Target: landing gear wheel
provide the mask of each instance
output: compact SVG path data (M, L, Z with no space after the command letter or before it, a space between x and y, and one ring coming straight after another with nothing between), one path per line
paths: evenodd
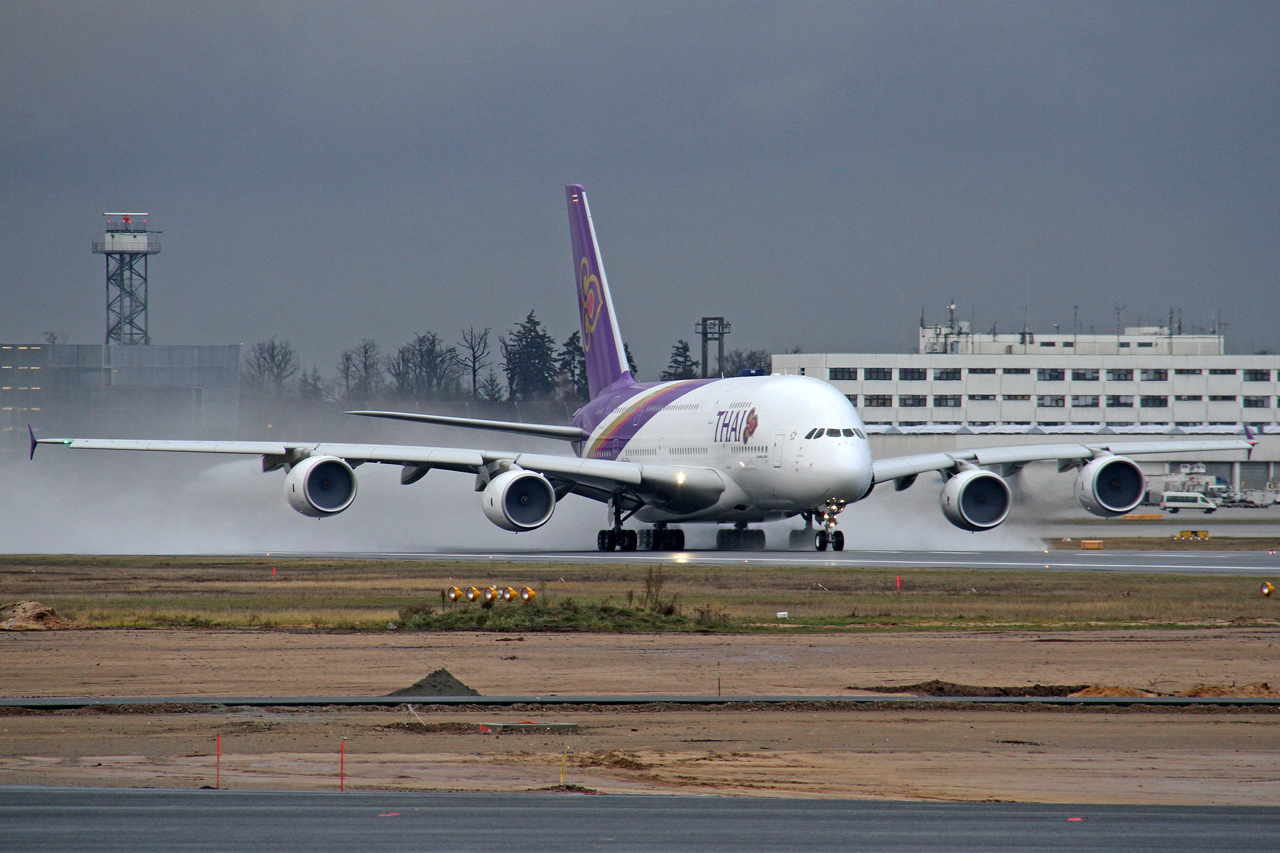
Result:
M683 530L668 531L671 538L671 550L685 550L685 535Z
M832 550L839 552L844 550L845 538L843 532L838 530L832 532L830 538Z
M627 551L636 551L638 544L638 533L634 530L624 530L619 532L618 537L618 545L620 550Z
M612 530L602 530L598 532L597 543L598 550L603 551L613 551L617 545L616 533Z
M815 550L820 551L824 551L827 549L829 538L828 534L826 530L820 530L815 533L814 540Z

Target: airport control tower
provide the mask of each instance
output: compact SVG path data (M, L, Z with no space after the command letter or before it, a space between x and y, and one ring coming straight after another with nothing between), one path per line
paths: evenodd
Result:
M92 251L106 256L106 279L107 323L105 343L126 345L149 344L148 311L148 255L160 253L159 231L149 231L147 227L147 213L116 213L106 212L107 221L104 231L93 240Z

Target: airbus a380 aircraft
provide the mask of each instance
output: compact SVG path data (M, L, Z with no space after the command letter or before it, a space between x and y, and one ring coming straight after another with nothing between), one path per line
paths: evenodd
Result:
M583 186L569 185L566 191L582 337L591 400L572 417L572 425L537 425L410 413L362 411L351 414L524 434L570 441L575 456L434 447L300 442L129 440L31 437L32 444L58 444L73 448L245 454L262 456L264 471L285 469L285 498L299 514L319 518L337 515L352 505L358 489L354 467L367 462L402 465L401 484L415 484L433 469L474 474L484 514L498 527L515 532L537 529L549 521L560 498L573 493L609 504L613 526L597 534L599 550L683 549L684 533L671 524L706 523L733 526L718 531L718 548L756 550L765 547L765 532L749 524L799 516L806 526L791 533L790 547L843 550L846 541L836 522L847 506L867 498L877 484L892 482L898 491L911 486L919 474L937 470L944 480L939 502L946 519L969 532L993 529L1007 517L1012 499L1005 478L1032 461L1058 461L1060 472L1078 468L1074 494L1085 509L1098 516L1118 516L1135 508L1145 492L1145 475L1128 456L1179 451L1249 450L1253 440L1076 443L996 447L874 459L860 416L848 400L829 384L808 376L751 376L638 384L631 377ZM639 531L622 526L631 518L648 525Z

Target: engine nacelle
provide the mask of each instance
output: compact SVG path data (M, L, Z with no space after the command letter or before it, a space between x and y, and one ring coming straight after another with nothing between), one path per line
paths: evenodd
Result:
M535 529L545 524L552 516L556 503L555 491L549 481L541 474L524 470L512 470L499 475L491 480L483 492L482 501L483 510L487 518L500 528L515 532L521 532Z
M347 509L355 499L357 488L356 478L352 467L342 459L329 456L306 457L292 467L286 476L285 485L286 497L291 507L301 514L311 517L320 518L334 515Z
M1094 460L1082 467L1076 479L1074 488L1076 497L1081 506L1092 514L1103 517L1112 517L1125 514L1139 505L1146 491L1146 479L1139 466L1130 459L1117 456L1106 456Z
M1007 483L995 473L978 469L964 470L947 480L940 495L941 508L947 520L959 528L970 531L981 531L993 528L1005 520L1011 505L1011 495Z

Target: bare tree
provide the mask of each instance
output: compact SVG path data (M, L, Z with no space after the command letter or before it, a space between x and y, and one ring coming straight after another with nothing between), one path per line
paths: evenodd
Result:
M742 369L758 369L771 370L771 354L765 350L752 350L745 352L739 349L734 349L726 353L721 367L722 375L729 377L736 376Z
M415 336L413 340L398 349L396 354L387 359L387 371L395 383L397 393L406 399L426 400L447 396L455 392L460 368L458 353L454 347L445 347L441 339L436 333L429 331Z
M300 370L296 353L288 341L279 341L274 336L267 340L259 342L251 346L245 360L242 372L242 383L250 389L272 394L276 396L284 396L289 380Z
M372 339L363 339L359 345L343 352L338 365L339 377L343 383L345 400L356 402L364 402L376 398L381 391L384 383L384 376L380 346Z
M471 381L472 399L479 399L479 374L489 364L490 346L489 338L490 328L486 327L483 331L477 332L474 327L470 327L462 333L462 338L458 345L461 349L458 358L458 362L463 369L470 373Z
M51 345L60 345L68 343L68 336L54 331L46 331L43 336L45 343Z

